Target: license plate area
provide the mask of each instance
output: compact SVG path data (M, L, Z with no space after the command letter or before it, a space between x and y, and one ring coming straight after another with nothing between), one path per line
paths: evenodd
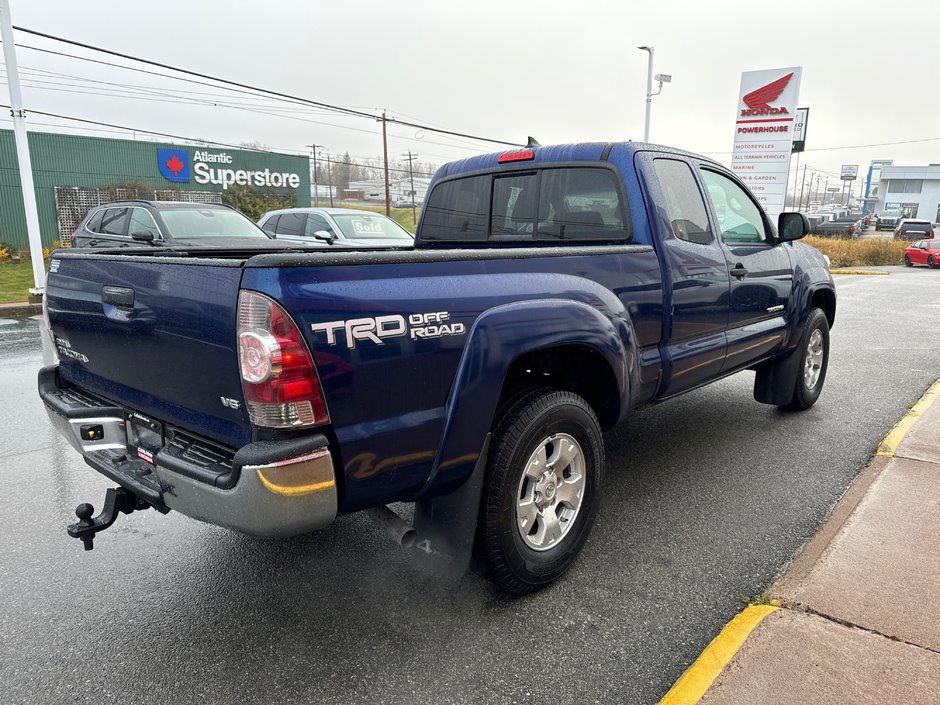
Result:
M164 428L162 423L135 412L125 412L125 423L127 447L129 455L154 465L156 452L162 449L164 442Z

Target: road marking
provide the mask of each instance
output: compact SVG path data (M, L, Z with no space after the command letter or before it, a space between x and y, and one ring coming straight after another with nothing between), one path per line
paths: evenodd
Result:
M831 269L830 273L834 275L836 274L851 275L889 275L889 272L872 270L861 270Z
M940 396L940 380L936 380L928 389L921 398L891 430L879 445L876 456L893 457L899 445L907 433L916 421Z
M750 605L727 624L676 682L659 703L659 705L692 705L698 702L721 672L734 656L757 625L767 616L780 608L772 605Z

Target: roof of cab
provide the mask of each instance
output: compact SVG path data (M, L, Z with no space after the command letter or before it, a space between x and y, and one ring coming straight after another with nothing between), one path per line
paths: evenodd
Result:
M543 164L553 162L588 161L600 161L609 147L623 148L631 152L650 150L694 158L709 162L716 163L712 159L693 153L671 147L655 144L629 141L612 143L604 142L589 142L531 147L534 155L532 160L511 162L516 165L529 164ZM485 170L502 168L498 161L499 156L505 153L531 149L523 145L498 152L473 157L448 163L439 168L435 176L435 180L445 177Z

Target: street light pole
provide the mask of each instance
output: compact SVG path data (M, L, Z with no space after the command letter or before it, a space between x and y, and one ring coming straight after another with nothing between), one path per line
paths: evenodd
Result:
M644 136L644 142L649 142L652 92L653 70L654 47L642 46L637 48L639 49L648 52L648 71L646 93L645 119Z
M0 27L10 100L10 112L13 123L16 153L26 222L26 226L34 285L29 291L30 301L38 300L44 294L45 284L45 272L41 236L28 141L26 122L26 112L23 108L22 96L20 88L9 0L0 0Z

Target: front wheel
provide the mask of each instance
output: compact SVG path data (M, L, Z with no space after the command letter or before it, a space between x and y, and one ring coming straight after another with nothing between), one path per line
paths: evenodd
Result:
M792 410L805 410L813 406L820 394L825 380L828 361L830 340L828 320L821 309L815 308L810 311L798 353L802 361L798 373L792 399L781 407Z
M540 389L524 396L507 409L495 428L484 482L477 550L490 580L509 593L524 594L537 590L558 578L571 566L588 537L599 503L599 488L604 464L603 443L599 423L593 411L584 399L570 392Z
M932 255L928 257L927 262L927 266L930 268L934 268L937 266L934 258Z
M912 267L913 265L908 255L904 255L904 263L906 267Z

